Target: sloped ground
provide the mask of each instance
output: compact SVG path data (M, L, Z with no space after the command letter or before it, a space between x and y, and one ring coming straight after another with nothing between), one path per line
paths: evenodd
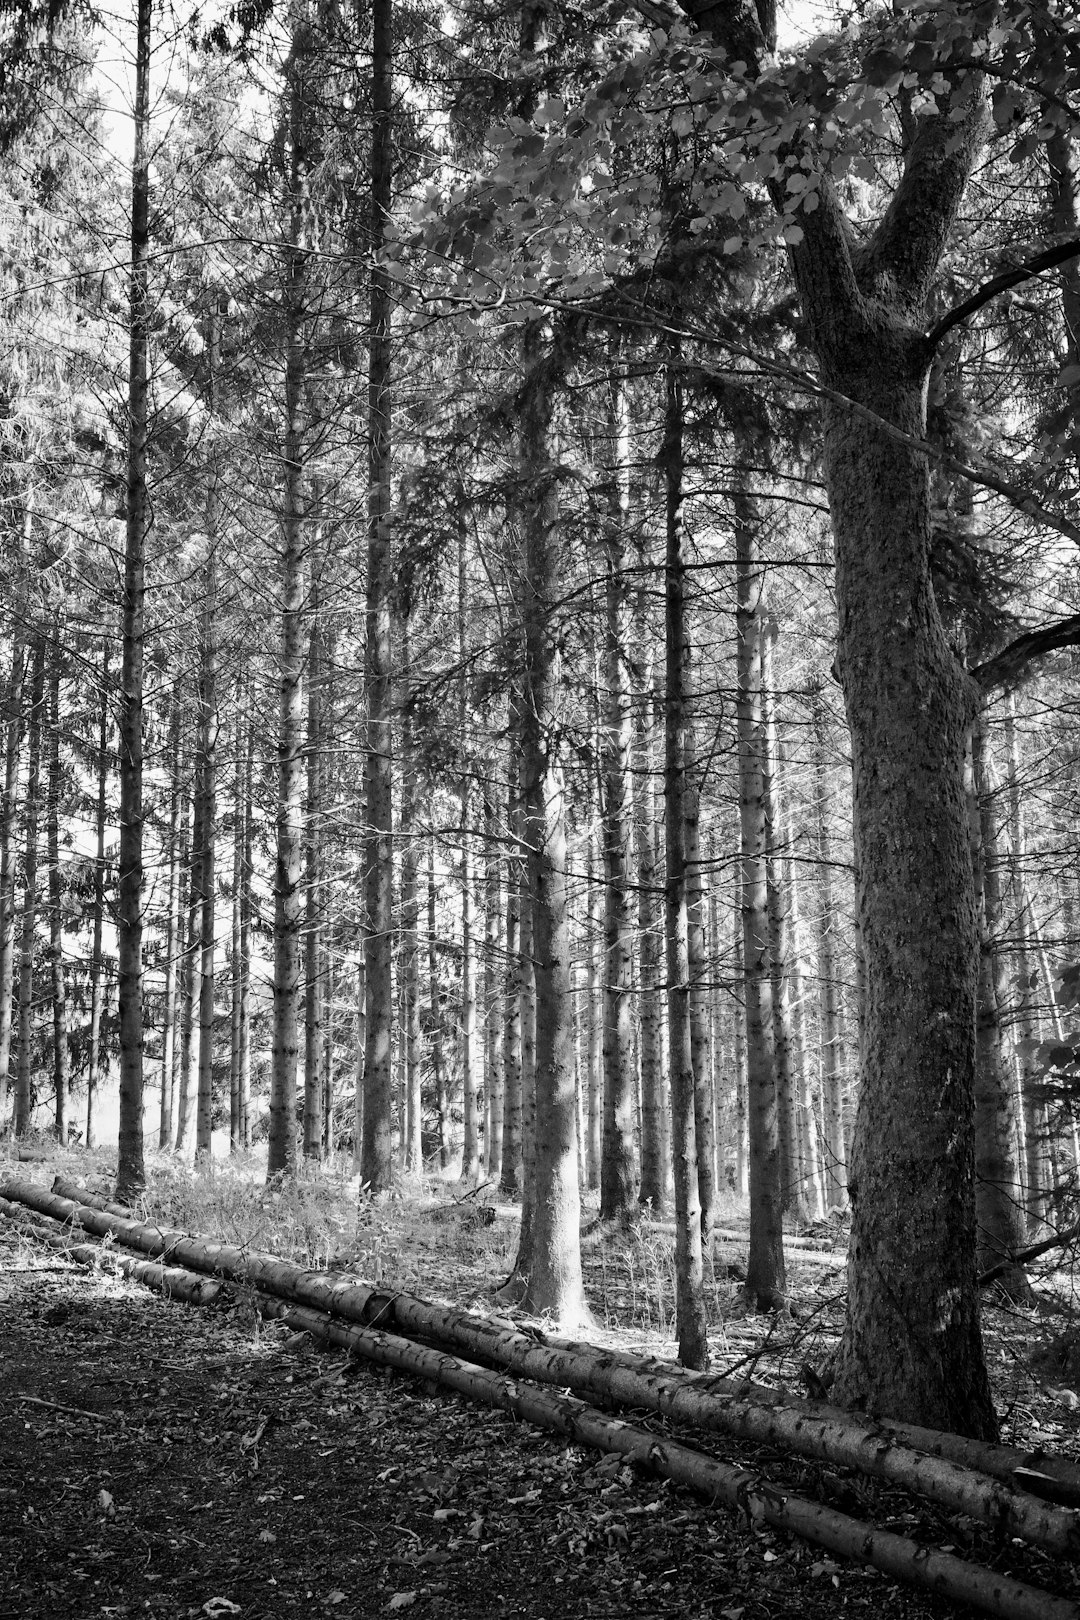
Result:
M779 1616L886 1615L906 1620L959 1615L955 1605L910 1594L878 1575L835 1565L810 1548L752 1530L731 1514L495 1414L333 1355L316 1355L304 1340L261 1327L239 1307L226 1316L188 1308L69 1264L0 1226L0 1620L77 1620L241 1614L247 1620L299 1616L526 1617L530 1620L669 1616L756 1620ZM816 1479L809 1465L788 1465L798 1490L848 1493L847 1510L857 1512L868 1486ZM878 1516L901 1519L911 1504L890 1502L874 1488ZM941 1543L951 1530L928 1521L924 1527Z

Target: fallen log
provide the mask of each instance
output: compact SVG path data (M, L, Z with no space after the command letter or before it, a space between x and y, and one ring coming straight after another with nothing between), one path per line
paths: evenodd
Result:
M875 1567L893 1578L972 1606L1000 1620L1080 1620L1080 1604L857 1520L834 1509L784 1493L755 1472L734 1467L677 1442L667 1440L597 1410L576 1397L538 1388L385 1332L335 1320L325 1313L268 1297L260 1304L266 1315L378 1364L419 1377L559 1434L571 1442L623 1456L627 1463L689 1488L715 1502L721 1501L752 1523L770 1525L842 1557ZM152 1286L158 1286L166 1268L135 1260ZM90 1265L101 1251L72 1239L72 1250L94 1251ZM193 1301L204 1277L191 1273Z
M390 1294L336 1274L308 1271L270 1256L248 1255L230 1245L200 1242L109 1214L103 1199L79 1206L80 1189L60 1182L72 1199L33 1188L38 1208L57 1200L51 1211L61 1218L99 1214L115 1237L160 1248L198 1270L216 1272L292 1301L364 1326L376 1326L495 1364L516 1375L559 1386L620 1406L652 1409L676 1422L720 1432L751 1443L776 1445L812 1459L850 1468L926 1497L952 1512L966 1514L1065 1557L1080 1556L1080 1515L1069 1506L1047 1505L1058 1486L1051 1482L1043 1492L1029 1490L1032 1456L1023 1453L1029 1476L1017 1478L1014 1452L1012 1477L990 1474L899 1442L894 1431L826 1406L788 1406L731 1382L683 1371L664 1361L635 1359L572 1341L542 1342L495 1320L425 1303L405 1294ZM1080 1470L1076 1470L1076 1495L1080 1501Z
M81 1242L75 1237L56 1229L50 1230L46 1218L26 1219L27 1212L4 1197L0 1197L0 1213L13 1220L20 1231L30 1239L43 1242L54 1251L64 1253L90 1269L109 1271L139 1282L186 1304L209 1306L230 1302L236 1293L234 1287L224 1280L161 1264L111 1245Z

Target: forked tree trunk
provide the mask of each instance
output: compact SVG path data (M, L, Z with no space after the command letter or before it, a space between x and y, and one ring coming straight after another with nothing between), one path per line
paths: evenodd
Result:
M70 1078L70 1057L67 1004L67 984L64 959L63 899L60 859L60 837L61 765L59 741L61 666L60 623L57 615L53 623L48 709L48 774L46 816L50 941L50 973L52 1000L53 1043L52 1066L54 1089L54 1129L59 1144L67 1145Z
M816 209L801 210L791 260L808 336L825 389L823 459L835 537L839 668L852 740L858 925L865 962L866 989L861 1091L849 1183L853 1209L846 1322L835 1373L837 1398L976 1436L996 1430L978 1318L973 1140L977 937L963 776L964 744L977 695L945 638L930 579L931 507L927 458L911 444L924 439L927 384L934 344L928 301L988 127L981 84L967 78L946 94L952 103L909 123L898 182L873 232L856 231L808 147L778 155L814 170ZM680 0L690 19L755 76L766 68L775 45L775 9L717 6L696 14L690 0ZM782 166L769 186L779 211L791 201ZM881 427L843 402L850 400L890 426Z
M739 759L743 986L746 1033L747 1114L749 1154L750 1241L745 1297L753 1309L780 1308L786 1293L782 1232L781 1163L774 1046L775 1034L767 866L769 837L766 780L767 732L763 698L762 644L767 632L764 601L765 575L758 548L760 516L750 495L739 490L734 498L737 592L737 716Z
M393 916L392 900L393 842L392 787L393 743L392 641L391 327L393 283L377 257L390 219L392 195L392 0L372 0L371 94L372 98L369 313L367 570L365 676L367 719L365 791L368 832L365 881L367 928L365 945L367 1006L364 1087L364 1128L361 1173L363 1182L373 1195L389 1192L393 1177L393 1090L391 1060L393 1009L392 958Z
M708 1365L707 1327L703 1294L703 1257L695 1114L695 1076L691 1011L689 924L690 887L685 840L687 777L692 767L688 744L691 733L687 699L691 653L687 634L685 604L686 577L683 550L683 401L679 349L674 342L665 370L666 403L663 453L666 505L665 598L665 716L664 815L666 834L666 895L665 918L670 1079L675 1207L676 1330L681 1363L698 1370Z
M149 335L152 316L149 293L150 152L149 143L152 0L137 0L134 123L130 239L128 411L125 554L121 617L122 661L120 705L120 828L117 920L120 1069L120 1110L116 1196L129 1201L145 1186L143 1130L143 689L146 545L150 519L147 479L147 453L149 434Z
M32 637L32 669L30 685L30 706L27 724L27 770L24 825L23 896L19 961L18 1002L18 1048L14 1116L14 1133L16 1137L26 1134L31 1127L33 1106L33 1014L35 941L37 914L38 821L39 817L41 738L45 685L45 649L43 632L35 630Z

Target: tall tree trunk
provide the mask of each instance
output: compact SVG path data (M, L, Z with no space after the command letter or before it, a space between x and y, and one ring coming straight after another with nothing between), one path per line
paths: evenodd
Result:
M404 1169L417 1177L423 1170L422 1131L419 923L419 851L417 821L418 784L411 718L407 702L403 706L402 735L402 778L400 824L401 856L401 941L403 1024L401 1033L405 1062L405 1120ZM410 679L408 615L401 614L402 689Z
M197 875L199 909L198 996L198 1019L199 1027L196 1150L197 1160L212 1154L216 890L216 792L217 758L216 668L217 657L215 620L217 587L216 546L216 495L212 492L207 503L212 509L208 523L209 547L204 577L205 594L201 627L197 787L202 799L199 817L201 831Z
M737 1002L734 1011L734 1034L735 1096L734 1119L735 1145L735 1193L738 1198L748 1200L750 1187L749 1180L750 1151L749 1142L748 1032L747 981L744 966L745 957L744 938L744 901L742 897L742 876L741 869L737 881L737 902L734 918L734 967Z
M533 963L535 988L535 1066L533 1076L534 1129L526 1131L525 1198L516 1273L524 1285L525 1308L567 1324L588 1321L581 1269L576 1101L573 1062L564 790L558 749L556 598L560 589L561 538L555 468L550 447L552 397L540 332L534 323L527 327L522 347L525 375L520 422L521 476L526 495L522 514L525 536L521 627L526 651L522 719L521 779L528 863L529 958ZM523 1075L524 1103L528 1111L528 1073ZM523 1048L528 1045L523 1014Z
M110 677L110 645L105 641L102 657L95 809L94 912L90 973L91 1000L88 1061L85 1145L89 1150L97 1146L95 1105L100 1073L100 1039L103 1008L107 999L108 979L102 956L105 907L107 799L109 755ZM175 748L171 750L173 792L172 835L170 842L169 924L174 922L173 899L176 866L175 831L180 803L176 766L177 753ZM174 931L166 946L166 973L175 990ZM167 1005L165 1019L166 1033L171 1031L173 1014ZM178 718L175 723L178 748Z
M503 952L503 917L500 878L501 854L499 843L495 801L488 791L484 801L484 820L486 847L485 896L485 1096L486 1101L485 1176L497 1185L501 1181L505 1098L504 1032L501 962Z
M642 1109L640 1202L651 1204L654 1215L664 1212L668 1180L668 1160L663 1063L661 983L663 959L663 921L655 840L656 812L654 724L654 695L650 660L638 707L637 745L638 801L636 824L636 846L638 889L639 983L639 1026ZM642 640L646 632L644 612L639 611L638 624Z
M825 751L825 703L820 685L812 692L814 745L814 796L820 915L818 938L818 973L820 988L820 1044L822 1055L822 1103L827 1209L843 1209L847 1206L846 1153L843 1117L843 1077L845 1050L840 1007L836 945L838 922L833 883L828 772Z
M131 1201L145 1186L143 1127L143 687L146 544L150 521L147 469L149 418L149 334L151 317L149 279L150 154L149 145L152 0L137 0L137 25L130 241L128 419L125 561L121 619L122 663L120 706L120 836L117 920L120 1039L120 1112L116 1195L122 1201Z
M230 1038L229 1087L230 1155L237 1155L243 1148L241 1088L241 1060L243 1019L241 921L245 880L244 849L247 810L245 684L242 678L237 695L234 732L232 902L230 925Z
M688 772L684 797L685 846L688 880L688 959L690 978L690 1010L694 1081L695 1130L701 1226L706 1254L711 1251L716 1205L714 1098L709 1063L709 1021L710 993L707 985L706 900L700 848L700 790L696 769ZM693 761L696 748L693 721L687 725L687 758Z
M34 1102L33 1087L33 1011L35 940L37 916L38 821L40 788L41 739L45 686L45 649L43 632L35 630L32 637L31 658L30 707L27 725L27 773L24 822L23 897L19 962L18 1009L18 1043L14 1119L14 1134L18 1137L26 1134L31 1127Z
M676 1329L681 1363L690 1368L705 1368L708 1363L707 1327L703 1294L703 1260L695 1113L695 1074L692 1037L689 926L690 884L685 843L687 776L692 767L688 745L691 732L688 699L691 652L687 634L685 600L686 578L683 551L683 399L678 346L673 341L665 372L666 400L663 454L666 502L665 605L665 742L664 803L666 838L666 931L670 1079L675 1208Z
M317 1161L322 1158L323 1138L322 1033L322 883L320 846L322 813L322 707L321 630L317 579L313 577L310 596L311 616L309 635L307 711L306 784L304 992L305 1023L304 1034L303 1158Z
M192 793L189 831L187 806L181 831L180 859L186 890L186 934L180 963L180 1033L179 1078L175 1153L185 1159L193 1155L194 1109L198 1060L196 1012L199 983L197 968L200 927L200 901L196 877L202 833L199 812L200 796L195 786Z
M782 798L783 852L780 862L781 881L786 900L788 935L788 973L790 992L792 1073L797 1121L797 1208L801 1218L812 1223L822 1219L825 1210L820 1159L820 1129L812 1094L806 1046L806 994L803 976L799 896L801 883L794 859L795 835L789 795ZM783 751L778 754L778 763L783 763Z
M989 780L985 711L980 711L972 730L972 840L976 874L976 895L980 905L981 941L979 995L977 1019L976 1118L976 1193L979 1230L978 1263L981 1271L1008 1259L1023 1247L1025 1239L1020 1168L1017 1156L1016 1092L1005 1051L1001 1013L1008 996L1006 967L1001 947L1001 892L997 826ZM1017 1303L1032 1304L1035 1297L1023 1268L1012 1264L997 1286Z
M393 1174L393 1090L391 1064L393 1008L392 965L392 688L391 341L392 281L377 257L390 216L392 193L392 0L372 0L371 94L372 98L368 410L368 483L365 689L367 701L366 814L369 829L366 854L366 1025L364 1131L361 1174L363 1182L374 1195L390 1191Z
M636 1078L634 1073L631 998L632 935L628 884L633 821L629 774L632 731L628 661L629 635L629 605L625 574L629 502L629 419L624 387L616 375L609 380L608 428L614 445L611 494L604 538L605 615L603 661L604 675L602 769L602 820L604 867L604 1071L600 1214L603 1219L627 1221L636 1205L639 1178L635 1137ZM616 349L611 360L616 367L620 358Z
M1015 705L1010 695L1004 725L1007 766L1006 788L1009 817L1010 853L1009 861L1015 938L1014 957L1018 994L1015 1022L1020 1059L1025 1158L1024 1191L1030 1236L1039 1237L1046 1228L1045 1216L1053 1178L1047 1110L1029 1054L1038 1037L1038 1025L1031 992L1033 973L1030 949L1031 918L1024 877L1026 844L1021 795L1019 744L1015 722Z
M447 1170L450 1160L450 1112L444 1051L442 1009L437 944L437 911L436 906L437 886L435 837L432 833L429 842L427 893L427 920L430 1015L430 1056L432 1071L432 1089L436 1102L440 1169Z
M174 1132L174 1088L177 1056L178 960L183 934L181 894L180 831L184 805L180 777L181 724L179 703L173 703L170 722L169 739L170 798L164 972L165 982L162 1021L162 1050L158 1142L159 1151L172 1149ZM99 860L104 863L104 820L105 752L107 716L107 697L103 697L101 738L99 752L98 807L99 817ZM94 981L98 1019L100 1023L99 959L100 939L95 931ZM96 1066L91 1072L96 1082Z
M506 803L510 856L507 867L505 945L504 1048L505 1090L500 1188L506 1196L520 1195L522 1167L522 1065L521 978L521 824L515 760L511 755Z
M604 942L603 919L605 907L605 891L596 869L595 838L591 830L589 835L586 874L587 893L586 924L587 975L585 1104L584 1108L586 1187L593 1191L600 1187L604 1112L603 1050L604 1044Z
M764 703L762 646L766 635L765 575L759 552L760 515L752 496L740 489L734 499L737 590L737 718L739 751L743 997L745 1007L750 1219L750 1249L744 1293L748 1304L759 1311L783 1307L786 1285L782 1236L781 1158L774 1046L775 1035L767 863L769 836L766 767L768 744Z
M467 667L467 646L466 529L463 507L458 520L458 652L460 668L459 705L459 743L462 753L462 772L460 782L462 949L461 958L461 1044L464 1141L463 1146L462 1179L471 1186L478 1180L480 1166L478 1120L476 967L473 917L474 907L472 850L470 840L469 725Z
M759 644L762 668L761 679L764 748L762 786L766 847L766 865L770 944L769 955L772 991L774 1067L780 1147L781 1206L803 1224L807 1216L798 1182L799 1154L796 1084L793 1057L793 1032L790 973L790 927L787 895L783 885L782 860L780 758L773 685L773 650L777 633L776 620L767 614Z
M22 612L16 612L12 628L11 662L5 697L3 798L0 802L0 1126L4 1121L7 1108L10 1072L15 954L15 924L16 906L15 883L19 764L23 722L22 704L27 657Z
M70 1078L70 1050L68 1024L66 971L64 967L62 874L60 864L60 816L61 800L60 713L61 661L60 622L57 614L53 623L48 709L48 775L46 807L50 937L50 973L52 994L54 1113L55 1134L60 1145L67 1145Z
M296 26L288 66L289 122L289 231L285 254L285 314L286 332L282 510L281 521L281 612L274 926L273 1025L267 1172L269 1178L291 1176L295 1170L299 1007L303 913L304 703L303 699L305 515L304 506L304 469L309 181L306 149L311 42L306 24Z

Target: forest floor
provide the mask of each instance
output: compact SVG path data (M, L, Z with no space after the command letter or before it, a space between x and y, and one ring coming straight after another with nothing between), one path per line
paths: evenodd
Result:
M88 1620L116 1616L163 1620L239 1614L246 1620L353 1619L407 1612L411 1620L559 1620L672 1617L688 1620L773 1620L780 1616L931 1620L968 1612L791 1540L551 1435L337 1353L317 1353L306 1338L262 1323L246 1301L220 1312L191 1309L47 1251L0 1220L0 1620ZM435 1198L349 1222L319 1190L304 1205L308 1245L324 1248L320 1263L353 1265L382 1281L481 1309L512 1243L513 1212L500 1208L488 1226L443 1188ZM1053 1313L986 1313L991 1365L1008 1439L1080 1456L1080 1366L1054 1357L1069 1315L1060 1272ZM972 1556L1053 1590L1068 1591L1070 1572L1025 1548L993 1546L985 1532L883 1486L800 1461L697 1437L694 1443L855 1515ZM818 1360L836 1331L840 1275L823 1250L793 1267L798 1320L741 1319L733 1308L734 1284L716 1282L715 1363L783 1383L798 1363ZM623 1243L586 1239L586 1261L599 1341L670 1354L663 1270L664 1233L647 1232ZM157 1192L177 1224L237 1237L259 1207L268 1228L282 1218L265 1200L244 1204L235 1185L217 1189L215 1210L178 1207L203 1195L170 1168ZM94 1182L92 1162L67 1153L55 1164L0 1163L0 1172L50 1182L53 1171Z

